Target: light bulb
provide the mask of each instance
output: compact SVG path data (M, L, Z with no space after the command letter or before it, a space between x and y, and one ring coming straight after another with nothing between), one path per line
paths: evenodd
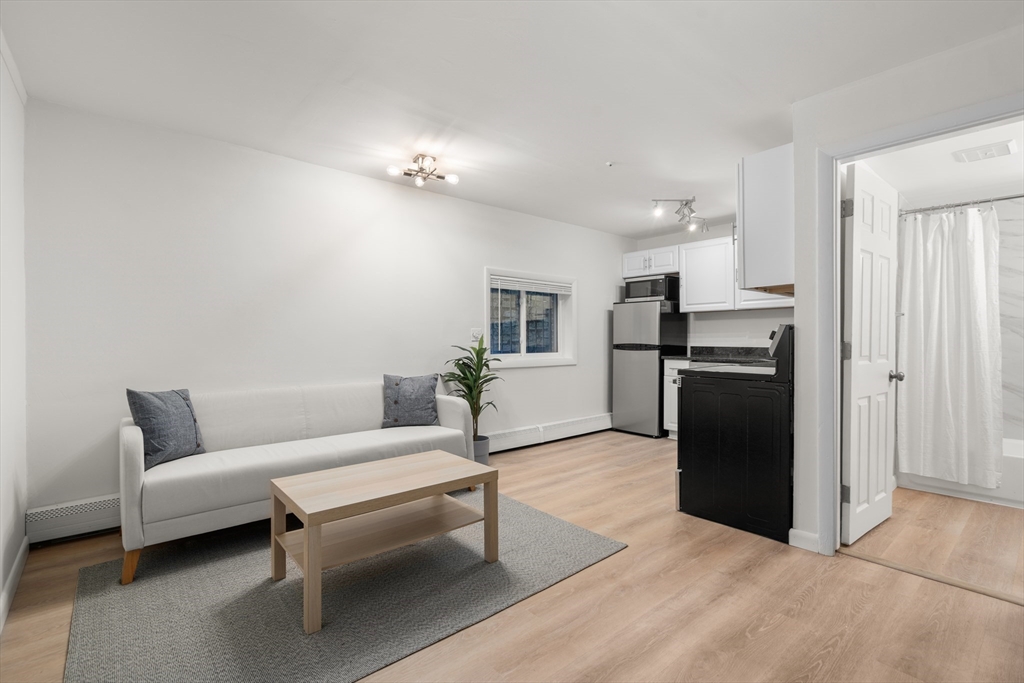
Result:
M423 187L425 183L424 179L421 176L417 176L414 181L414 182L417 187Z
M424 167L429 169L433 166L435 159L432 157L427 156L422 159L422 163Z
M445 180L449 183L455 185L459 184L459 176L455 174L445 174Z
M691 221L688 226L689 231L695 231L697 227L697 223L695 221Z
M392 176L396 176L400 175L401 171L399 168L393 165L389 165L386 170L387 170L388 175Z
M661 206L656 203L655 207L653 211L654 216L659 217L663 214L663 209Z

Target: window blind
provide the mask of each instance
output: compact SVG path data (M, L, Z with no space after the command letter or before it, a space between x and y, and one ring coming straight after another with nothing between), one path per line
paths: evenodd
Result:
M490 288L513 290L524 290L534 292L568 295L572 295L572 285L568 283L546 281L508 276L490 275Z

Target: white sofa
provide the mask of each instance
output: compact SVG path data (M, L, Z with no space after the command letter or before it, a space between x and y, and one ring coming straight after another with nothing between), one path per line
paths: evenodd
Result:
M144 471L142 431L127 417L120 425L120 511L125 556L121 583L131 583L142 547L270 517L270 479L430 450L441 450L472 459L472 424L468 404L462 399L441 395L437 396L438 426L383 428L383 383L350 384L192 395L192 401L207 452L164 463Z

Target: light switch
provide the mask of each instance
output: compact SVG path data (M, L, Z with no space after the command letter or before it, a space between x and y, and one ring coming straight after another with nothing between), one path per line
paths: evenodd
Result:
M471 338L471 342L477 342L482 336L482 328L471 328L470 336Z

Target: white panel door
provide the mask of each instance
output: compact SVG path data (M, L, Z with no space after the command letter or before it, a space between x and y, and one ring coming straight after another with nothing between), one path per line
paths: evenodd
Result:
M648 252L646 250L624 254L622 258L622 274L623 278L628 278L642 276L648 274Z
M894 461L895 385L889 375L895 368L895 300L896 294L898 193L860 162L848 168L844 197L853 199L853 216L844 219L844 291L845 301L843 340L851 345L851 359L843 361L843 398L841 543L850 544L892 515L892 483Z
M648 251L648 272L651 274L658 274L679 273L678 244L673 246L656 248Z
M734 247L732 237L725 237L680 245L680 312L733 310L735 299Z

